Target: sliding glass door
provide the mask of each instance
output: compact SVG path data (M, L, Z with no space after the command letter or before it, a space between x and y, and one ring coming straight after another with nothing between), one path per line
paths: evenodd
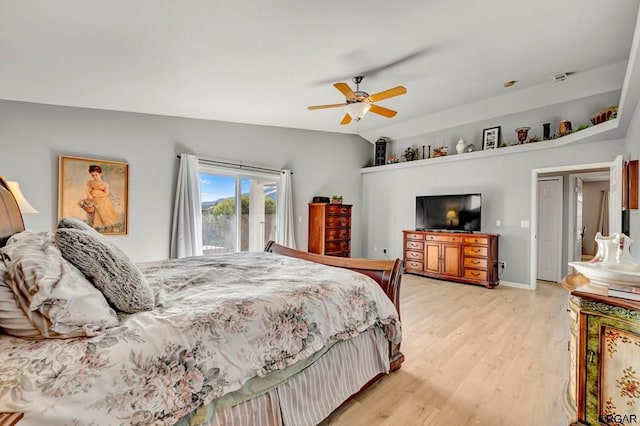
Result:
M238 252L238 251L262 251L267 241L276 237L276 210L278 175L251 173L207 166L201 166L199 176L202 205L203 237L203 254Z

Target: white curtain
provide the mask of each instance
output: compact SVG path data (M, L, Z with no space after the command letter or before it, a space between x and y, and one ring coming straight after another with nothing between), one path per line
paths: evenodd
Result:
M598 219L597 232L600 232L604 236L609 236L609 191L601 191L601 200L600 211Z
M296 248L294 232L294 225L295 221L293 213L292 186L292 172L289 170L283 170L278 189L277 206L277 224L276 243L292 248Z
M202 213L198 175L198 159L195 155L181 154L176 189L170 254L171 258L180 258L190 256L202 255Z

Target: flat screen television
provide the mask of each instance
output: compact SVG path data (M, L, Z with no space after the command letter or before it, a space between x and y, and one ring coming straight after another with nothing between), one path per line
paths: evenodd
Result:
M442 195L420 196L416 196L416 230L471 232L479 232L481 229L481 214L482 198L481 194L458 194L454 195Z

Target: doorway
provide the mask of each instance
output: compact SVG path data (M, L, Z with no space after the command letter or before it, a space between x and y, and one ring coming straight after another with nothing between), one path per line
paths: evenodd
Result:
M539 241L538 236L538 224L540 220L538 214L539 197L538 192L538 180L543 177L547 177L580 173L586 173L594 171L609 171L609 233L621 232L621 197L622 165L622 156L618 155L612 162L606 162L553 167L531 170L531 194L530 261L530 270L529 289L535 290L537 286L538 266L539 255L538 250ZM573 254L575 241L575 236L567 226L562 226L562 244L568 244ZM567 251L562 250L562 258L558 256L561 268L568 263ZM572 210L569 215L570 220L575 221ZM574 203L569 203L570 209L575 209ZM571 243L568 242L571 237Z
M590 260L595 256L597 249L595 242L595 233L600 232L604 235L609 235L608 218L608 209L606 205L609 197L610 181L609 170L571 174L569 174L569 190L570 204L568 220L569 237L568 246L568 261L579 261Z

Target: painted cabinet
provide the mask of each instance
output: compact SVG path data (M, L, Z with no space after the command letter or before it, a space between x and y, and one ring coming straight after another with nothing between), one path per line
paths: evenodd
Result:
M598 425L640 424L640 303L606 296L606 287L596 288L592 284L578 288L570 294L569 311L571 322L571 335L569 344L571 368L566 397L569 415L573 424Z

